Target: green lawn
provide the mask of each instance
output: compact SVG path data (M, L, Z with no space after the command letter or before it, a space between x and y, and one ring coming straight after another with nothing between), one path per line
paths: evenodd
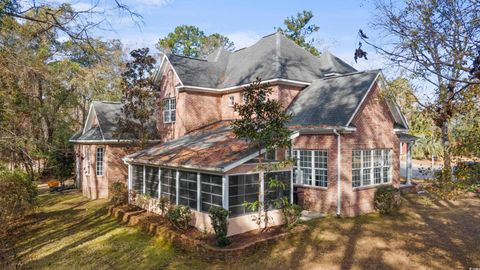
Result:
M37 221L30 225L24 234L18 239L17 250L26 269L254 269L262 267L268 269L400 269L408 268L441 269L480 267L480 198L468 198L452 202L447 202L424 196L412 195L405 197L403 211L395 217L380 217L374 214L355 218L338 219L331 217L309 222L309 229L303 233L278 242L272 246L259 250L251 256L240 258L234 258L234 265L219 261L204 261L192 254L187 254L174 248L165 241L148 235L134 228L121 225L106 215L106 200L88 201L79 194L47 194L40 195L40 206L38 210Z

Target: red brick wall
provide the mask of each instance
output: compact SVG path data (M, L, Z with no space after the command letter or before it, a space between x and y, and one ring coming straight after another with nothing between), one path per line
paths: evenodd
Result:
M392 150L392 184L398 188L400 182L399 175L399 141L393 129L394 123L387 105L380 95L379 88L376 84L367 97L363 105L359 110L352 122L357 129L354 133L341 135L341 193L342 215L352 216L372 211L373 209L373 195L376 189L376 187L352 189L352 150L361 149L370 149L387 148ZM337 200L337 163L336 156L337 150L336 139L335 135L301 135L294 142L295 148L316 149L328 149L328 188L324 189L315 187L304 187L305 208L314 210L335 213Z
M179 92L176 88L180 83L170 65L165 70L162 76L162 82L159 88L160 93L157 100L157 128L163 140L166 141L180 137L191 131L215 122L222 120L230 120L238 118L238 114L235 113L233 107L228 105L228 100L230 96L234 96L235 103L242 103L242 93L243 89L238 89L238 91L227 93L208 93L197 91L185 91ZM284 85L271 85L272 93L270 97L279 101L283 105L286 109L303 87ZM172 98L176 98L176 123L163 123L162 102L163 98Z
M134 147L126 145L98 145L76 144L74 148L76 155L81 158L80 171L80 181L83 195L91 199L108 198L109 194L109 186L113 183L118 181L127 184L128 174L128 169L122 160L123 157L138 150L138 147ZM104 172L102 176L96 176L96 150L99 146L104 148ZM87 165L87 159L85 155L87 147L90 151L90 163ZM86 166L90 166L90 174L86 176L85 171Z

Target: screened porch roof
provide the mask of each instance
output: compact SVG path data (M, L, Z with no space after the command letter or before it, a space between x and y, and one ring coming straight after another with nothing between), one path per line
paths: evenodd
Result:
M147 148L125 157L124 161L128 163L147 164L151 165L197 169L222 173L249 160L257 155L258 150L251 148L246 140L237 139L230 126L230 122L226 121L222 121L186 135L174 140L170 141Z

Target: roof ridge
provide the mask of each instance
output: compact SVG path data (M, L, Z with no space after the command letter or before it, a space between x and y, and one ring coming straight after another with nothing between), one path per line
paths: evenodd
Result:
M334 75L321 78L320 78L314 81L325 80L342 77L348 76L355 75L363 73L368 73L381 72L381 69L373 69L375 70L370 70L358 71L349 73Z
M193 60L203 61L204 62L208 62L208 60L200 58L198 58L187 56L170 53L172 54L169 54L177 57L185 58Z

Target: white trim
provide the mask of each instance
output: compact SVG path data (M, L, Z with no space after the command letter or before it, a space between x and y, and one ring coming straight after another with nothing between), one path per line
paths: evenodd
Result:
M126 140L122 139L118 140L114 139L110 139L108 140L70 140L68 141L73 143L88 144L96 144L101 143L99 144L104 144L125 143L131 143L140 141L138 140ZM148 140L147 142L154 143L163 141L161 140Z
M191 86L186 86L182 84L182 86L175 87L180 91L198 91L216 93L224 93L235 92L241 90L245 87L249 85L250 84L244 84L236 86L229 87L223 88L211 88L207 87ZM307 86L312 84L308 82L307 82L292 80L277 78L273 79L271 79L260 82L263 83L276 83L280 82L284 83L288 85L297 86Z
M224 167L222 172L226 172L250 160L251 159L255 158L255 157L259 156L259 153L257 152L254 153L237 161L231 164ZM260 156L261 154L265 153L265 149L263 149L260 151Z
M93 109L93 101L90 105L89 111L87 117L83 128L82 135L85 134L87 125L91 122L91 112ZM90 125L91 127L91 124Z
M228 210L229 208L228 195L229 197L229 195L228 185L229 177L225 175L223 176L222 177L222 205L224 209Z
M159 182L158 191L158 198L161 198L162 187L161 178L162 171L160 167L158 167L158 178Z
M176 205L180 204L179 203L179 185L180 179L179 181L180 173L180 172L177 168L176 173Z
M168 63L173 71L179 82L180 82L181 86L183 86L183 83L179 76L174 67L171 63L169 59L165 53L163 56L163 58L161 64L159 67L158 71L154 76L154 81L157 81L159 74L161 73L162 67L165 63L165 62L169 62ZM167 61L164 60L166 59Z
M201 181L200 172L197 171L197 211L200 212L201 212Z
M259 171L259 177L260 191L259 198L260 196L261 207L262 212L265 208L264 200L265 190L264 186L265 182L265 176L264 171Z
M380 71L372 82L368 89L366 93L363 97L361 101L356 108L354 112L347 123L346 126L349 126L351 122L358 112L360 108L363 104L367 96L368 96L372 89L374 84L376 83L378 79L381 74L381 72Z
M146 192L146 167L147 166L143 165L143 192L144 196Z
M399 106L394 99L392 102L394 107L401 119L403 124L406 128L408 131L409 127L409 126L405 117L401 111ZM388 86L388 85L385 78L383 74L383 72L380 72L381 77L380 77L382 81L383 87L387 88Z

